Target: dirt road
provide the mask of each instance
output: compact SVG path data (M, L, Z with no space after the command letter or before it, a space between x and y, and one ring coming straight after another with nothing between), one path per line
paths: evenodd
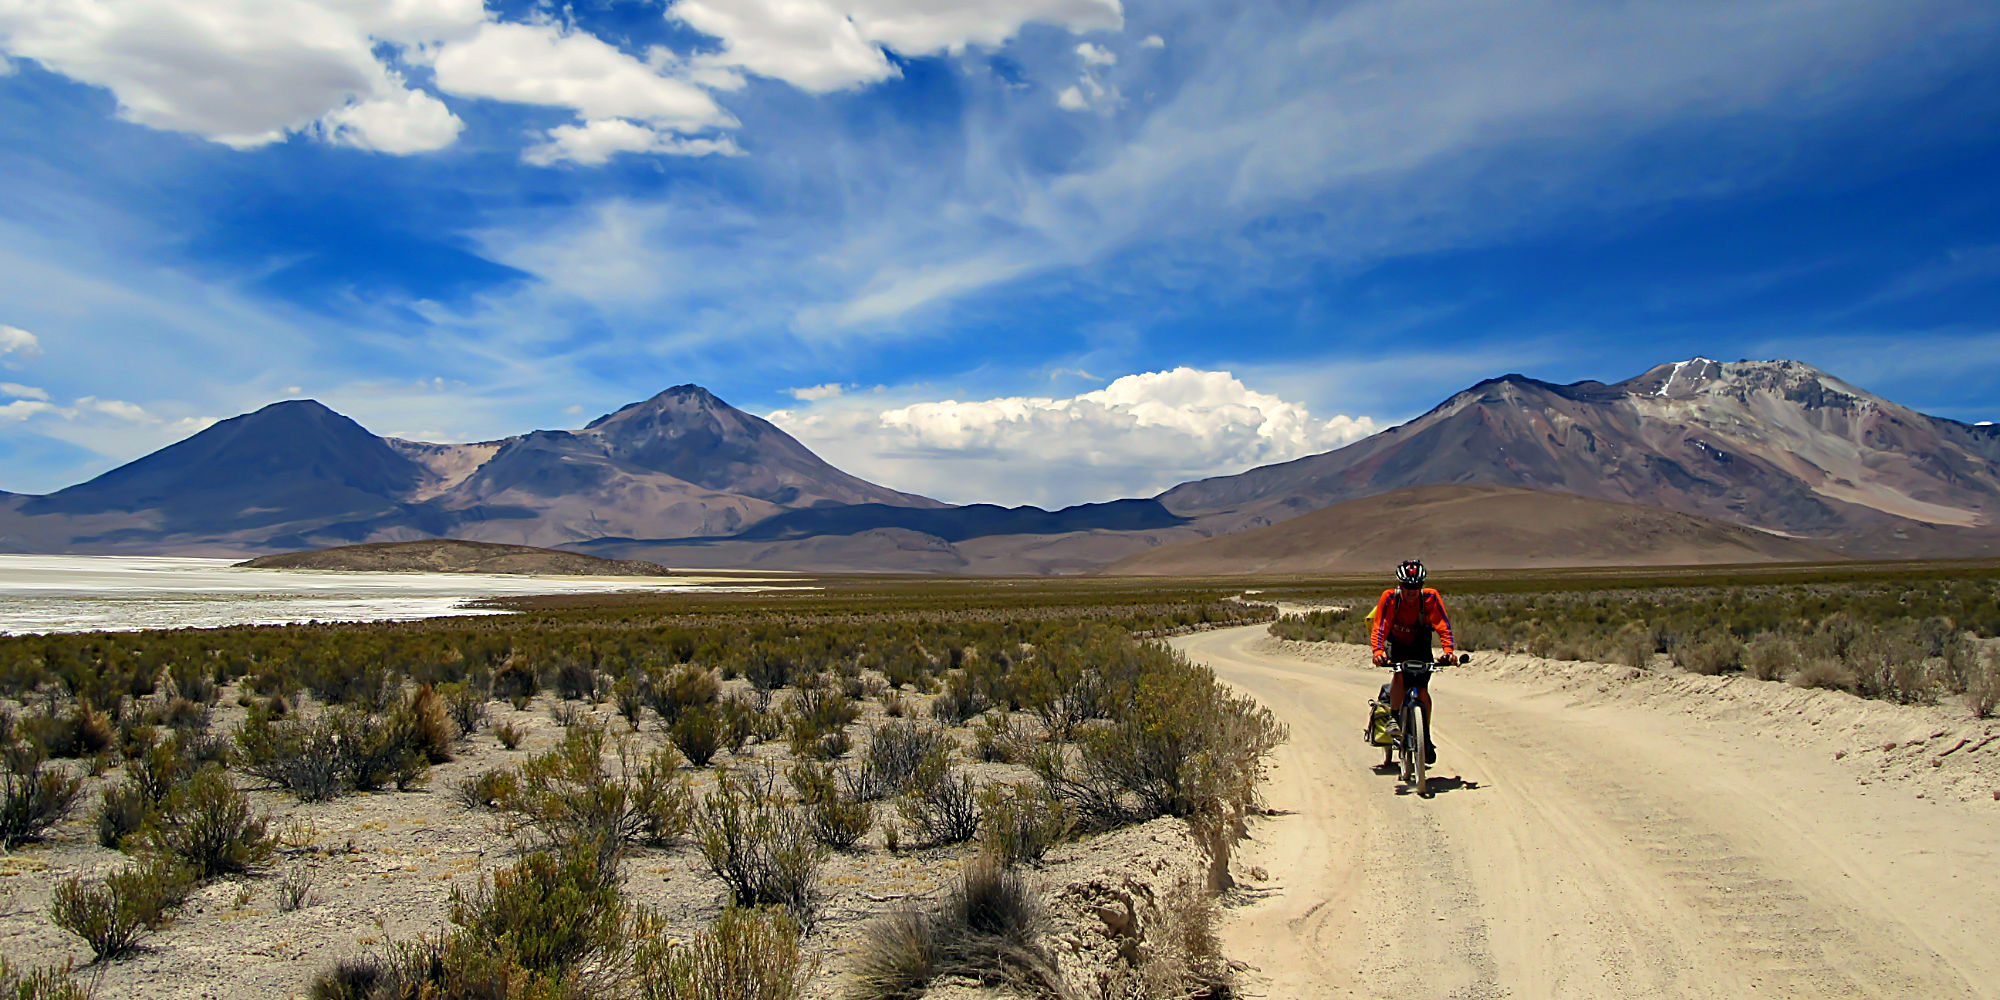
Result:
M1270 876L1226 917L1226 952L1250 964L1246 993L1277 998L1380 997L2000 998L2000 824L1991 803L1941 802L1883 782L1864 784L1820 744L1799 747L1756 725L1706 720L1609 698L1592 702L1463 669L1438 676L1436 795L1400 794L1397 776L1372 769L1383 755L1360 740L1363 704L1385 678L1356 646L1317 663L1282 650L1257 626L1181 636L1173 643L1267 705L1292 728L1266 789L1273 815L1256 821L1236 860L1239 873L1261 866Z

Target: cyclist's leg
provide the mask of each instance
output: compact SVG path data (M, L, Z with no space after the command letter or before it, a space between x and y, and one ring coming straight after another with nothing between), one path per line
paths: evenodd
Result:
M1419 704L1423 707L1424 721L1424 738L1426 750L1426 764L1435 763L1436 753L1436 745L1432 738L1433 701L1427 685L1417 692Z

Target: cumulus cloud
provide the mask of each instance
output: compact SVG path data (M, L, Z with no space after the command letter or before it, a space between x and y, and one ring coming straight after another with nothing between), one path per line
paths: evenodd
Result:
M0 394L17 399L28 399L44 401L48 401L50 397L46 391L40 388L11 382L0 382Z
M529 164L548 166L561 162L570 162L586 166L601 165L617 155L627 153L645 153L686 156L741 155L742 151L731 138L688 138L661 131L650 126L622 119L589 121L582 125L562 125L548 130L548 141L525 151L523 157Z
M40 353L41 349L39 340L34 334L14 326L0 324L0 355L15 354L30 358Z
M965 0L946 4L933 0L681 0L670 7L670 15L721 42L721 52L705 60L707 64L727 66L787 82L810 92L836 91L888 79L899 72L883 53L885 48L913 57L959 51L971 45L999 46L1031 23L1054 25L1074 31L1116 30L1124 25L1120 0Z
M1081 111L1088 110L1089 104L1078 86L1072 85L1059 93L1057 102L1058 106L1066 110L1075 111Z
M418 136L436 138L438 111L413 97L387 65L378 47L429 44L453 38L480 24L487 17L482 0L206 0L198 5L172 0L47 0L0 5L0 48L85 83L106 87L116 99L121 117L151 127L188 133L240 148L255 148L311 128L325 116L356 107L333 132L355 141L375 137L369 147L391 152L398 132L405 148ZM408 119L413 109L427 125L413 131ZM391 125L400 108L404 122Z
M859 27L841 6L831 2L799 2L795 0L683 0L673 6L671 14L698 31L721 40L722 52L703 61L707 64L734 67L759 75L782 80L809 92L824 93L888 79L899 74L878 45L863 36Z
M74 409L79 412L97 413L136 423L157 423L159 419L136 404L116 399L101 399L91 396L76 399Z
M1165 49L1166 43L1162 36L1156 34L1147 36L1140 44L1142 48L1153 49Z
M1060 505L1154 494L1182 481L1230 473L1330 450L1376 431L1369 417L1315 417L1305 406L1250 388L1229 372L1184 368L1121 377L1103 388L1071 397L1004 397L972 401L948 400L882 407L854 400L776 411L769 418L838 465L879 482L951 500Z
M1087 42L1078 45L1076 51L1079 56L1087 65L1096 66L1106 66L1115 65L1117 61L1116 55L1107 49L1092 43Z
M834 398L843 394L844 388L840 383L828 383L820 385L787 389L788 394L801 401L814 402Z
M405 89L388 96L349 105L326 115L318 125L324 136L335 143L383 153L401 155L432 151L452 145L464 125L439 99L420 91Z
M686 81L669 77L591 34L556 24L485 23L469 38L445 45L435 53L432 65L439 88L451 94L573 109L586 120L626 118L684 131L735 124L708 92Z

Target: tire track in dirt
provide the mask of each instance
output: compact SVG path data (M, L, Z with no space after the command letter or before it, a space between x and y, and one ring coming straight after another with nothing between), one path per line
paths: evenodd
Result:
M1231 955L1253 965L1248 992L1265 996L1510 997L2000 997L2000 957L1981 944L2000 931L2000 886L1981 868L2000 846L2000 832L1970 811L1924 815L1938 830L1911 843L1905 804L1863 796L1851 781L1755 733L1725 746L1679 717L1601 701L1587 708L1510 683L1448 672L1439 679L1440 792L1430 799L1396 794L1397 780L1369 769L1382 755L1360 741L1361 707L1383 678L1356 649L1351 664L1310 662L1277 651L1258 627L1185 636L1174 643L1268 705L1293 729L1266 786L1274 815L1255 823L1237 867L1263 866L1273 877L1232 909L1224 933ZM1926 890L1907 881L1957 867L1969 876Z

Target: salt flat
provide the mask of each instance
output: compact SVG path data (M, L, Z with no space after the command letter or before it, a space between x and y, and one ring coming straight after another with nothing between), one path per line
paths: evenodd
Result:
M679 576L668 579L601 577L339 572L244 569L223 558L0 554L0 634L194 627L333 621L405 620L452 615L505 614L498 610L467 608L467 602L481 598L548 594L712 590L748 592L797 583L739 577Z

